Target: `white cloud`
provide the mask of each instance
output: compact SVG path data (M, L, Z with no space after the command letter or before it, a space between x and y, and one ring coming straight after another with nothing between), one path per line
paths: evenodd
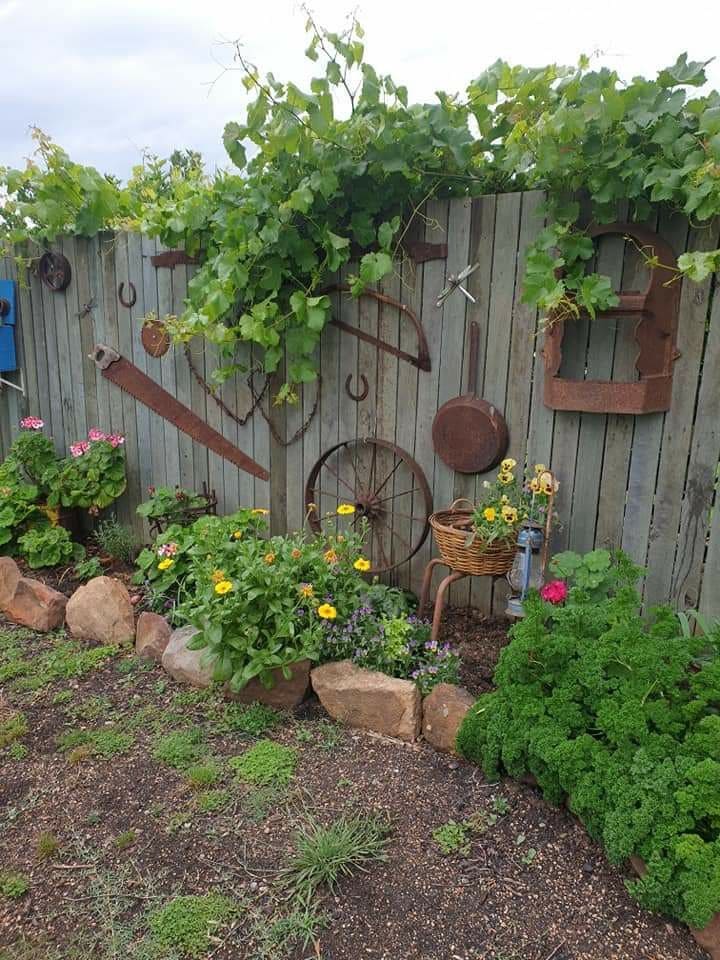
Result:
M210 163L226 163L220 137L225 121L241 116L245 93L236 72L218 78L221 63L231 62L231 50L221 41L241 38L248 57L262 68L303 82L311 75L311 66L304 58L304 13L294 0L235 0L130 0L106 2L98 0L0 0L0 164L18 164L31 148L27 127L37 123L78 159L125 176L144 147L164 156L177 146L199 148ZM364 0L358 12L366 31L369 60L407 86L413 99L429 99L437 89L458 90L498 57L521 63L575 62L580 54L602 51L598 59L628 77L638 73L653 74L686 49L693 59L709 59L720 27L720 7L709 0L696 0L686 8L693 16L678 16L677 2L658 0L650 7L635 0L606 0L602 5L557 0L543 3L520 0L503 4L457 0L400 2L391 0ZM342 27L345 7L334 0L317 0L312 5L318 21L333 28ZM720 87L720 66L714 62L708 71L713 86Z

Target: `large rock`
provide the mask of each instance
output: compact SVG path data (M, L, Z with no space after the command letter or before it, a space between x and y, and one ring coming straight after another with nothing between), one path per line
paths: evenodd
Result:
M418 689L411 681L392 678L380 673L359 668L347 660L320 666L311 671L312 686L323 706L332 717L351 726L367 729L406 741L413 741L419 736L421 725L421 698Z
M142 612L138 618L136 630L136 655L160 662L170 639L172 631L166 619L158 614L150 612Z
M187 644L198 631L195 627L188 625L173 631L161 660L163 668L176 680L187 683L197 687L206 687L212 684L213 666L205 664L206 650L187 650Z
M256 678L252 680L238 692L232 692L227 685L226 690L226 696L230 699L243 703L259 702L279 709L291 709L297 706L305 700L310 690L310 676L311 660L304 659L293 664L288 668L292 671L292 675L288 680L284 676L280 667L272 671L273 684L272 688L267 688Z
M10 557L0 557L0 608L7 618L17 623L39 632L46 632L57 628L62 625L65 615L67 600L64 595L37 580L23 577L16 563Z
M440 683L424 699L422 728L425 739L438 750L450 753L457 753L456 746L457 733L468 710L474 705L476 698L463 688L452 684Z
M716 913L708 925L701 929L690 927L690 931L696 941L709 955L712 960L720 960L720 913Z
M133 642L135 637L134 612L127 589L119 580L105 576L99 576L77 589L67 603L66 618L68 628L73 636L81 639L116 645Z

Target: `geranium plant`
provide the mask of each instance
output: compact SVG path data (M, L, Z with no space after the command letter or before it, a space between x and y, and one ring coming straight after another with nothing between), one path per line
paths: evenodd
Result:
M87 508L91 513L98 513L100 509L107 507L123 493L126 487L126 479L124 449L124 437L119 433L107 434L94 427L88 433L87 439L75 442L70 447L70 457L62 462L55 482L48 496L48 505L54 506Z
M474 511L472 519L473 530L470 535L470 540L476 539L489 544L495 541L503 541L514 538L520 526L525 522L544 522L552 499L559 486L551 472L542 464L536 464L532 475L523 481L516 476L517 462L510 457L502 461L499 471L494 481L484 481L485 495Z
M52 567L67 563L72 559L80 560L84 555L84 548L78 544L74 544L67 530L62 527L46 523L41 525L35 525L25 532L18 540L20 553L27 561L30 568Z

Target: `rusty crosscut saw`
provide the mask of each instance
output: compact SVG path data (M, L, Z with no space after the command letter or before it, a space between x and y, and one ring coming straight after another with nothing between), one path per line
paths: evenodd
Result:
M106 345L97 344L90 356L104 377L131 395L193 439L246 472L263 480L269 480L269 472L235 446L128 360Z

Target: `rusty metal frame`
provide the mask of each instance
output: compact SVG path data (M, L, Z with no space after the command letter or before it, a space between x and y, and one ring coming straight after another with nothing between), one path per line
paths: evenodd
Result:
M641 376L638 381L573 380L558 375L562 360L563 320L552 322L546 331L543 352L545 370L544 389L544 404L551 409L573 411L626 414L641 414L668 410L671 403L674 362L680 357L676 342L680 296L680 283L676 281L666 286L659 268L651 270L650 282L643 292L631 291L619 293L619 306L600 313L594 322L602 322L602 318L633 315L638 317L634 333L638 348L635 366ZM666 241L647 228L632 223L614 223L595 227L588 233L593 239L606 235L625 235L642 248L651 249L661 264L674 263L675 253Z
M417 240L403 241L403 245L410 258L417 263L421 263L433 260L442 259L446 259L448 255L448 243L434 243Z
M431 367L430 355L427 340L421 323L414 312L406 305L392 297L374 290L365 290L358 296L372 298L379 302L392 306L408 317L414 328L418 339L418 355L411 354L367 332L334 317L330 321L333 325L374 346L410 363L423 371L430 371ZM336 292L349 293L351 289L345 284L336 284L323 289L322 294L328 294Z

